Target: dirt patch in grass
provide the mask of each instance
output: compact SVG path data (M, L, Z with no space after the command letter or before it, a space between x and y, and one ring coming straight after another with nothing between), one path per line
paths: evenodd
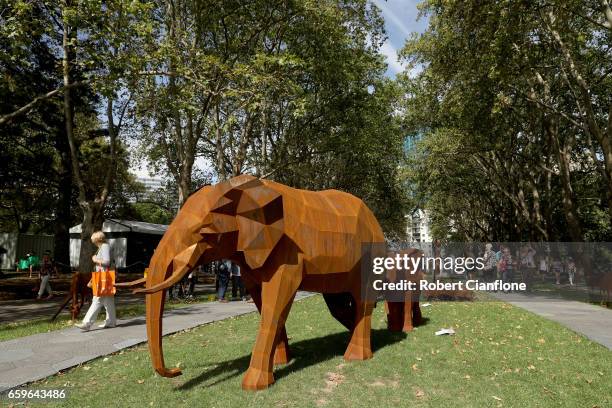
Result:
M424 298L429 301L473 301L475 297L473 291L462 289L464 290L429 290L424 292Z

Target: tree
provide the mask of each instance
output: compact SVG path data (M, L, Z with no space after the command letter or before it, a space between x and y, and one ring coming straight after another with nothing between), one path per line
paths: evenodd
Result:
M397 231L401 231L403 198L396 173L402 155L400 130L393 116L392 105L395 96L391 84L383 81L384 65L377 51L383 36L383 23L378 10L365 1L337 2L288 2L282 1L226 2L215 4L182 1L159 3L158 10L160 28L148 71L161 74L141 81L136 92L138 110L142 115L142 127L146 135L143 144L152 165L166 168L179 188L179 206L194 186L191 177L196 157L202 157L210 164L218 181L246 172L305 188L340 188L364 197ZM385 199L385 194L395 193L397 199Z
M62 78L61 84L43 95L37 96L17 110L0 118L0 125L8 123L20 115L27 114L34 107L41 103L53 103L53 97L61 94L63 101L63 116L73 178L77 188L79 206L83 214L81 241L80 270L85 271L91 270L91 257L94 248L89 239L91 233L102 226L104 208L112 187L116 160L116 142L129 99L120 94L130 76L130 72L138 72L140 39L147 35L149 26L146 18L149 9L146 3L113 1L100 4L77 2L66 0L58 3L42 1L31 2L25 1L14 2L9 14L3 18L2 32L13 42L14 58L23 57L21 44L27 44L33 28L39 30L37 34L43 37L47 46L56 51L61 62L61 71L56 73L56 78ZM89 191L83 176L80 150L75 132L79 124L75 122L74 90L85 86L98 96L97 102L104 101L106 117L106 131L109 138L110 153L101 189L93 194ZM117 112L114 107L116 102L121 103Z
M2 208L3 230L40 233L55 233L55 260L68 264L69 228L71 224L70 203L72 192L72 179L70 155L64 130L62 106L56 99L48 99L46 103L33 106L27 115L0 127L0 136L2 168ZM57 70L58 58L45 36L42 16L46 12L36 3L28 10L30 21L26 38L17 33L3 30L11 28L10 21L15 21L21 3L12 4L2 3L0 7L3 11L0 19L4 36L0 36L0 70L2 78L0 82L0 116L13 112L29 102L33 95L39 95L59 85ZM88 94L79 91L75 96L80 111L89 109Z
M580 240L591 233L583 231L585 224L592 224L593 205L610 212L610 188L593 189L593 180L600 179L607 187L606 152L610 145L604 134L612 101L610 97L611 82L610 31L600 4L596 2L486 2L428 1L421 8L430 16L430 26L426 33L407 42L402 54L412 65L421 64L424 68L416 78L403 77L407 95L405 108L407 127L414 133L422 132L424 137L414 165L420 165L421 174L413 174L415 187L440 220L446 217L447 228L467 237L486 239L563 239ZM447 193L454 199L441 199L441 195ZM580 88L587 86L588 99ZM563 213L563 223L555 216Z

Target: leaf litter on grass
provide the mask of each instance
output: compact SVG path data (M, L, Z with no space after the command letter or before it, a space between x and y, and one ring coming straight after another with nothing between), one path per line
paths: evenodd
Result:
M519 384L547 396L552 402L559 398L585 402L584 406L608 406L609 400L598 396L606 394L605 378L612 372L595 357L602 353L585 339L581 344L570 340L569 333L540 318L527 316L519 309L505 310L499 305L484 307L474 302L471 309L454 305L438 305L429 317L437 327L450 327L461 314L463 328L454 338L432 343L430 329L411 333L403 340L387 345L375 352L375 359L362 363L347 363L345 368L314 359L306 370L279 377L276 384L257 398L265 406L279 406L291 394L292 406L361 406L385 394L385 407L396 399L403 402L407 398L427 403L463 405L470 400L473 406L492 406L513 403L529 406L524 398L513 399L514 387ZM191 333L184 333L165 343L173 366L176 361L188 361L184 355L199 359L204 366L209 367L236 359L236 349L224 354L215 339L218 334L227 335L227 326L221 322ZM324 346L318 339L338 332L337 323L329 317L321 298L315 299L305 307L295 303L296 311L309 310L311 320L317 319L317 325L306 328L300 313L294 323L290 320L287 329L295 339L296 357ZM140 368L144 359L148 363L148 351L144 348L127 351L141 356L139 364L133 355L111 358L113 371L118 368L125 385L144 378L147 382L136 392L145 393L151 387L178 387L163 379L151 381L144 370L138 374L122 365L127 361ZM234 379L213 384L206 389L206 397L195 387L184 392L209 402L232 395L227 403L249 405L240 392L240 382L238 374ZM240 321L244 328L235 327L240 356L249 354L259 317L253 315ZM461 379L461 388L434 380L439 369L457 373L454 378ZM387 326L383 314L377 311L379 324L374 328L380 337ZM312 388L310 393L295 393L293 381L297 378L301 387ZM162 393L158 402L166 401L166 405L175 403L171 393ZM199 344L208 339L210 346L187 352L182 350ZM575 380L585 369L585 363L591 364L591 376ZM84 405L99 406L86 395L73 394L75 398L84 398ZM507 341L504 347L488 346L489 336L495 342ZM519 379L526 375L533 375L534 383L525 384ZM553 348L555 342L565 342L568 349ZM417 363L419 380L410 366ZM528 370L528 365L538 364L537 370ZM75 379L84 385L89 379ZM505 368L512 368L513 373L504 373ZM543 380L541 371L550 373ZM78 378L71 371L68 379ZM102 361L90 363L94 368ZM478 356L478 364L474 363L474 356ZM397 378L393 377L394 372L401 373ZM378 342L373 335L373 346ZM504 400L491 399L493 395ZM192 372L196 379L200 373ZM105 363L105 370L112 367ZM330 392L322 391L329 386ZM49 379L52 387L55 380Z

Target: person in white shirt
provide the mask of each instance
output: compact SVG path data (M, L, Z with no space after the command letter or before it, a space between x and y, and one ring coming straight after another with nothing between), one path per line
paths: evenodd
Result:
M81 324L75 325L79 328L84 331L90 330L98 315L103 306L106 312L106 322L98 327L103 328L112 328L116 326L116 316L114 295L109 296L93 296L91 305L86 314ZM108 271L111 264L110 247L106 240L104 233L100 231L92 233L91 240L98 248L97 253L92 257L95 267L95 272Z
M232 292L232 297L233 299L237 298L238 293L243 301L247 301L245 287L241 277L240 267L236 264L232 262L231 270Z

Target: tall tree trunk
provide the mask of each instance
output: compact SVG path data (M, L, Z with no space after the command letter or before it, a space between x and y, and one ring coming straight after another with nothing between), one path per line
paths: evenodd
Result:
M584 132L594 136L599 143L602 150L605 173L605 179L609 197L612 196L612 103L608 108L608 118L607 129L603 129L598 122L596 111L593 105L593 94L587 82L581 73L579 67L576 63L572 54L562 38L559 31L554 28L557 19L552 8L548 13L548 23L547 27L559 47L565 63L565 65L570 77L574 80L578 87L579 96L576 100L576 105L583 118L583 122L581 127ZM610 8L607 0L602 0L602 6L604 7L606 18L609 18ZM609 206L609 212L610 218L612 221L612 206Z
M191 193L192 177L192 173L191 169L182 168L179 174L179 179L177 180L178 184L178 201L179 207L177 211L180 209L190 194Z
M79 259L79 272L91 272L93 264L91 259L95 249L90 239L94 231L101 229L103 222L103 212L111 187L114 175L116 160L116 151L115 146L117 134L113 119L113 111L112 98L108 97L107 110L108 130L110 137L110 156L105 176L103 189L100 194L92 199L88 199L85 185L79 165L79 148L76 142L74 132L74 107L71 96L71 71L74 54L74 42L78 40L75 33L73 33L67 21L65 13L62 17L63 23L63 55L62 64L63 80L65 89L63 101L64 105L64 118L74 180L78 188L78 202L83 214L83 219L81 227L81 247Z
M70 85L71 83L71 77L72 59L74 55L71 42L75 38L67 21L67 16L63 14L63 57L62 62L63 80L65 89L63 95L65 129L71 156L71 162L74 178L78 188L79 194L78 200L79 205L83 212L83 217L81 237L81 247L79 259L79 270L82 272L91 272L91 267L92 263L91 256L93 253L89 239L83 240L86 232L93 228L92 219L93 219L86 202L85 188L78 163L78 148L74 136L74 107L72 102Z
M93 269L92 257L95 253L97 249L95 245L91 242L91 236L94 232L102 229L104 219L103 218L103 209L96 203L88 203L89 205L82 207L83 214L83 218L81 226L81 246L79 258L79 271L84 272L91 272Z
M558 150L558 157L561 176L562 192L562 202L571 240L577 242L582 241L582 228L577 214L570 174L570 154L566 145Z
M71 217L70 212L71 208L72 186L73 180L71 166L70 152L65 133L61 132L56 138L55 146L60 155L60 159L58 187L58 199L56 204L54 228L54 257L57 262L66 265L70 265L69 249L70 239L69 232Z
M560 172L560 178L562 189L562 203L567 224L572 241L579 242L583 240L582 231L582 227L578 215L575 202L573 188L571 182L571 159L570 152L573 144L573 140L566 140L560 141L558 122L555 118L545 118L545 123L546 129L549 133L554 144L557 155ZM573 137L568 137L568 139L573 139Z

